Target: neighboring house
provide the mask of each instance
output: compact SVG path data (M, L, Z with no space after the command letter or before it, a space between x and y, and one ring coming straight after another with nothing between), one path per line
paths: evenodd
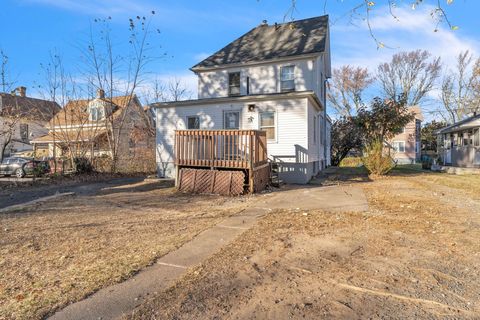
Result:
M31 156L33 151L31 140L46 134L49 130L44 127L52 117L60 110L60 106L55 102L29 97L26 96L26 87L19 87L11 93L0 93L0 156L9 156L13 154Z
M107 158L112 156L113 136L118 142L117 154L119 159L119 168L135 165L129 162L139 154L152 153L151 162L154 163L153 157L154 133L150 116L150 112L143 109L136 95L130 96L105 97L105 92L99 89L96 98L89 100L70 100L63 109L51 120L47 126L49 130L47 134L32 141L35 145L35 151L46 150L49 157L66 158L72 158L76 157L94 159L100 157Z
M152 104L156 107L157 149L157 166L159 176L175 177L176 171L174 163L174 144L175 130L188 129L246 129L265 130L267 135L267 149L269 158L280 165L280 178L286 182L297 183L306 183L321 170L328 165L330 143L328 129L330 125L326 112L325 103L326 79L331 77L329 26L328 15L286 23L270 25L264 22L190 69L198 76L198 100L192 100Z
M402 132L398 134L392 139L391 138L390 144L395 151L394 158L397 163L402 164L412 164L420 162L421 156L421 124L423 120L423 116L420 107L414 106L409 109L415 114L415 119L406 125Z
M440 157L440 164L449 166L473 168L474 167L480 167L480 115L474 115L468 118L441 129L437 131L438 143L439 148L438 152Z

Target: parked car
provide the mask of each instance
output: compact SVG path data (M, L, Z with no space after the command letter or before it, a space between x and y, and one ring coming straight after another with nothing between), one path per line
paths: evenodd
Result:
M18 178L22 178L28 175L41 175L49 172L50 168L48 162L44 161L40 161L32 159L27 158L15 157L11 157L3 159L0 165L0 175L9 176L14 175Z

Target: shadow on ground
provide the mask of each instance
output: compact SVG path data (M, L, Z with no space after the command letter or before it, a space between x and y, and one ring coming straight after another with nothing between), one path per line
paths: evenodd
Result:
M156 181L155 180L146 183L142 182L131 185L120 186L102 189L99 194L102 195L108 195L120 193L138 193L149 192L154 190L174 187L174 180L158 180Z

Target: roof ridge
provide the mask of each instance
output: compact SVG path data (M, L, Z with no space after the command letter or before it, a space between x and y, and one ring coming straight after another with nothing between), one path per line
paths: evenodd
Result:
M308 20L312 20L326 17L329 18L329 14L325 14L325 15L318 16L307 18L300 19L298 20L294 20L287 22L277 23L277 25L286 25L292 23L300 22ZM270 26L275 26L275 24L271 25L267 25ZM261 27L261 25L260 25L256 27Z

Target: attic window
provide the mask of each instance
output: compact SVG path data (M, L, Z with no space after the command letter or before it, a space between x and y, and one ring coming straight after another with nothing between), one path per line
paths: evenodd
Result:
M287 66L281 67L281 73L280 71L281 80L280 78L281 86L281 90L282 92L295 91L295 84L294 71L295 69L293 65L289 65L291 66Z
M99 121L104 119L105 117L104 107L102 105L92 104L89 108L89 116L91 121Z
M230 73L228 74L229 86L229 92L228 90L229 96L236 96L240 95L240 72L233 72L235 73Z

